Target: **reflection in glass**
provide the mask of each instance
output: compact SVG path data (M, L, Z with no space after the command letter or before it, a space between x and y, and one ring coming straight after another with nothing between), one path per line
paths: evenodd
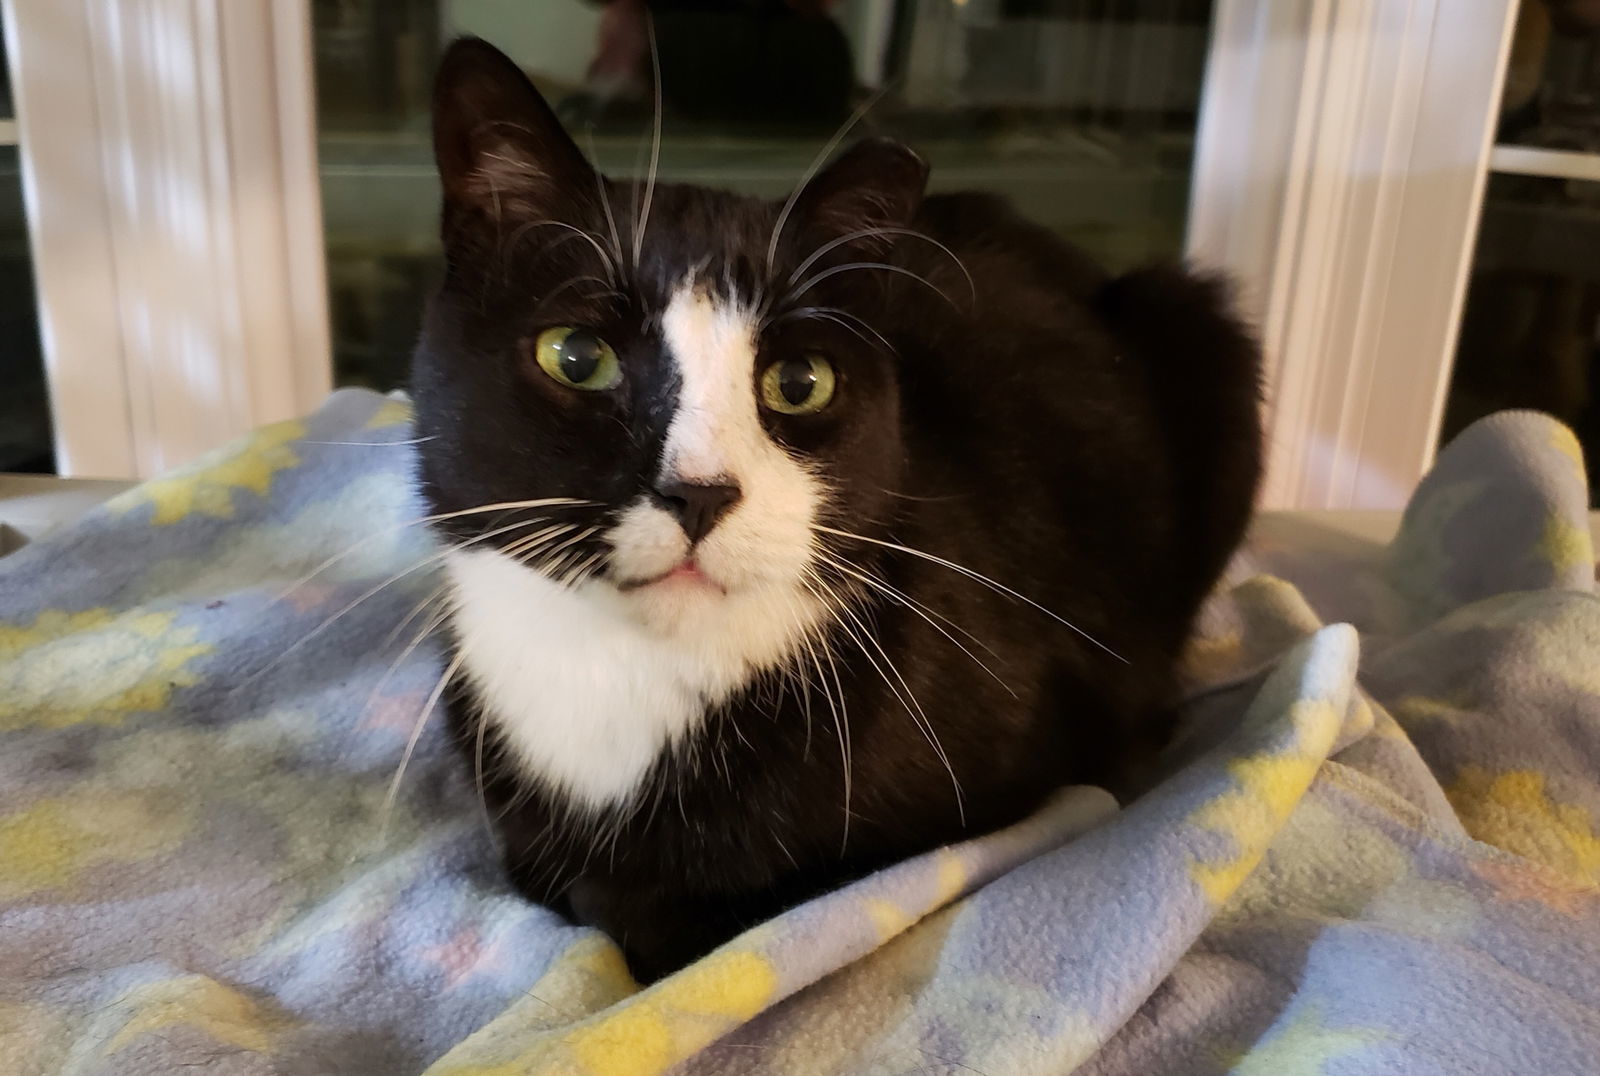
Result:
M1595 382L1600 353L1600 183L1554 176L1502 174L1489 179L1440 440L1446 442L1477 418L1505 408L1531 408L1551 413L1573 427L1584 445L1592 491L1600 477L1600 387ZM1528 0L1521 6L1508 72L1499 133L1502 143L1600 155L1600 4L1570 0Z
M40 345L32 269L17 147L0 145L0 472L51 473L55 470L51 438L51 421Z
M662 0L649 4L659 49L663 114L662 180L710 184L777 198L792 188L832 133L857 109L866 108L855 133L892 135L912 143L933 162L933 189L991 188L1010 197L1028 214L1116 266L1177 254L1181 248L1192 144L1208 36L1211 0ZM444 42L459 32L488 38L520 62L604 171L623 176L641 173L655 101L643 0L313 0L324 195L337 379L387 389L402 381L436 255L437 186L427 139L430 70Z
M1501 143L1586 152L1600 152L1600 4L1590 0L1527 0L1520 7L1509 61L1497 141Z

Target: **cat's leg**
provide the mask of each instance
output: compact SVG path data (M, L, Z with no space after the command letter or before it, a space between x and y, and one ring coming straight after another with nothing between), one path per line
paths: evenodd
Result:
M791 901L784 895L768 891L743 895L708 895L666 891L608 879L585 877L574 883L564 895L575 921L602 929L621 946L632 974L642 984L653 982L697 960L749 928L781 912Z

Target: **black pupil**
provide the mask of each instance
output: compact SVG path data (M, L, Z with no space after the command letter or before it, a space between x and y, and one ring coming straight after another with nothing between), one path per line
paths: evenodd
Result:
M603 345L597 337L588 332L576 331L568 335L557 346L559 368L563 375L572 383L582 383L590 379L598 370L603 353Z
M810 361L800 360L790 360L783 363L779 371L778 386L783 397L791 406L799 406L812 396L818 378Z

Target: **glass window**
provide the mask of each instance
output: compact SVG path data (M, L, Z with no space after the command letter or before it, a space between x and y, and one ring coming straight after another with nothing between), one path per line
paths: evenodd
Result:
M1547 411L1571 425L1584 445L1594 502L1600 501L1600 386L1595 383L1600 354L1600 5L1562 0L1525 0L1520 9L1495 148L1441 435L1445 442L1477 418L1508 407Z
M1211 0L680 0L653 4L664 108L661 179L711 184L776 197L792 188L829 136L857 109L871 102L855 133L893 135L914 144L933 164L933 189L990 189L1009 195L1023 211L1117 267L1181 252L1194 131L1209 33ZM459 32L482 35L521 63L605 172L639 175L651 125L652 95L640 0L313 0L323 187L337 381L386 388L402 382L436 256L438 191L428 143L428 95L433 66L444 43Z
M2 45L0 41L0 152L0 472L51 473L55 470L50 413L41 351L32 268L9 81Z

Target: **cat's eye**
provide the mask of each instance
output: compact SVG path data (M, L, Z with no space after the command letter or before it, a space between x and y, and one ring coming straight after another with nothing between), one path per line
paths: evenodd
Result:
M818 355L808 355L798 358L781 360L771 364L764 370L760 380L761 402L766 408L779 413L793 415L814 414L828 405L835 393L836 377L832 363Z
M535 358L540 368L553 379L572 388L588 391L603 391L614 387L621 381L621 368L614 350L595 334L584 328L558 327L545 330L539 335L535 344Z

